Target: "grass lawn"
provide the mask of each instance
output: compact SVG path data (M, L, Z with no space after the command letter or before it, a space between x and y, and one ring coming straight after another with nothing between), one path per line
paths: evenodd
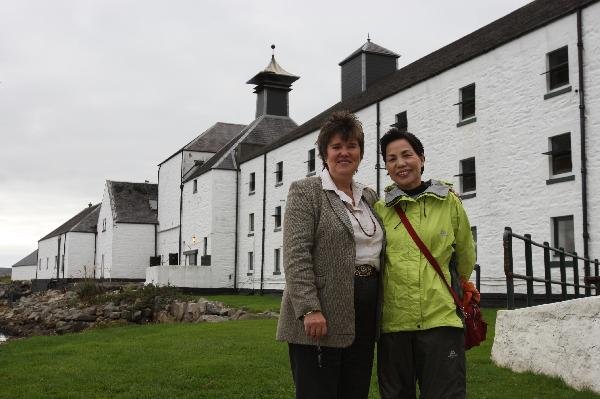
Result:
M293 398L293 387L288 367L287 346L274 340L276 320L255 320L219 323L130 326L95 330L77 334L19 340L0 345L0 398L266 398ZM494 311L485 310L491 332L486 345L468 351L468 378L469 398L600 398L588 392L579 392L569 388L559 380L527 374L519 374L493 366L489 358L493 334ZM240 296L245 306L259 311L273 308L272 298ZM371 398L378 398L375 377L372 381ZM219 297L224 302L229 303L226 297Z

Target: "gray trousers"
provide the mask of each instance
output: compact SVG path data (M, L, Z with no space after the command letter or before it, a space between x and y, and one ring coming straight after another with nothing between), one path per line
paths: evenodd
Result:
M381 399L397 399L416 398L416 385L418 382L421 399L464 399L466 395L466 365L464 343L464 332L462 328L448 327L440 327L427 330L390 333L382 334L377 345L378 379Z

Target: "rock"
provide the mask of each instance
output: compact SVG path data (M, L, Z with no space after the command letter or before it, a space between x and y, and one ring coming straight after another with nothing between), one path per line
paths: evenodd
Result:
M176 301L172 303L171 304L169 310L170 315L172 315L176 321L180 321L182 320L187 308L188 303L186 302L180 302Z
M238 309L237 309L234 314L229 317L231 321L232 320L237 320L243 315L247 313L244 310Z
M152 309L148 308L144 308L142 311L142 316L147 319L150 319L152 315L153 314Z
M108 317L113 320L115 320L121 318L121 312L115 311L111 312L109 312Z
M155 317L155 321L159 323L171 323L175 321L175 320L167 311L163 310L157 313Z
M206 309L205 313L211 315L220 315L223 307L223 303L217 302L207 301L206 304Z
M226 317L215 315L203 315L197 320L200 322L222 322L230 320Z
M131 320L135 322L137 322L141 320L142 316L142 311L141 311L138 310L133 312Z
M183 319L185 321L192 322L198 320L201 315L203 314L201 310L201 307L199 303L190 302L187 307L186 312Z
M120 318L125 319L123 320L131 321L132 319L132 312L128 310L123 310L125 311L120 312Z

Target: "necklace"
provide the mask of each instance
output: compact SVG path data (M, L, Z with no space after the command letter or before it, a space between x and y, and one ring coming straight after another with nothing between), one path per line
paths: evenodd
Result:
M357 222L360 228L364 234L368 237L373 237L375 234L377 225L373 219L369 211L369 216L371 221L373 225L373 232L370 234L366 232L359 220L354 214L354 212L350 209L349 208L350 213L354 218Z

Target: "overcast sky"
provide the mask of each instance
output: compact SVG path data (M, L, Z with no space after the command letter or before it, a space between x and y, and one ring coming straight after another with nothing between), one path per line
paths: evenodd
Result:
M300 77L290 94L290 115L299 125L340 100L340 61L363 44L369 33L373 42L400 54L399 68L527 4L528 0L314 1L246 1L68 0L0 0L0 267L9 267L38 247L37 241L91 203L101 202L105 179L125 181L157 181L157 164L217 121L246 124L254 119L255 95L245 82L268 64L274 42L276 59L284 69Z

